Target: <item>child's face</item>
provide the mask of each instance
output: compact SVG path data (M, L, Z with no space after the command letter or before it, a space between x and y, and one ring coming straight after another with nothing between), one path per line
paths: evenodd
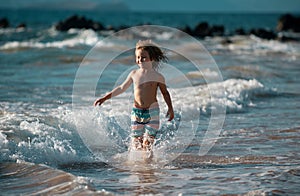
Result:
M139 66L143 66L144 65L149 63L147 62L151 62L152 65L152 62L149 55L147 51L140 49L136 49L135 54L136 58L136 62Z

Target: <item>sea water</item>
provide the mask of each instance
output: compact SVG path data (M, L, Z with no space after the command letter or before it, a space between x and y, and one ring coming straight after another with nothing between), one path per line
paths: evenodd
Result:
M54 23L72 14L68 12L63 13L22 11L17 12L5 11L0 13L5 15L14 23L27 22L27 29L1 29L0 52L1 71L0 92L0 129L1 163L0 186L3 194L72 194L129 195L149 194L156 195L219 195L224 194L273 195L297 195L300 191L299 145L300 117L299 71L300 42L281 42L274 40L264 40L254 36L242 36L214 37L198 40L204 48L200 54L193 42L168 32L156 34L152 31L143 31L135 37L130 34L123 35L114 40L105 39L109 35L89 30L79 30L73 29L66 32L58 32L53 27ZM169 123L165 117L166 107L162 97L158 96L161 109L161 129L154 146L154 156L152 161L146 162L138 159L141 153L129 154L128 149L130 142L130 113L132 101L132 89L116 98L106 102L100 107L93 107L94 100L109 91L125 79L130 70L137 68L134 62L133 50L136 40L142 38L150 38L161 44L168 43L176 43L178 51L209 59L210 63L216 65L218 69L203 62L200 70L196 69L186 57L168 49L169 63L161 66L160 71L165 77L173 102L175 113L175 120ZM214 24L224 24L228 31L241 26L244 19L251 21L242 28L264 27L275 29L278 14L245 15L219 14L143 14L143 17L136 17L137 13L114 15L113 19L104 14L86 12L81 14L109 25L136 25L147 22L174 27L192 26L204 20ZM209 135L208 131L213 118L218 118L224 113L224 121L217 135ZM124 51L110 62L100 74L99 68L109 54ZM208 77L215 78L221 75L221 81L207 81ZM208 152L200 154L200 151L208 146ZM74 93L74 89L80 89L80 94ZM204 142L204 138L214 143ZM230 38L230 43L223 41Z

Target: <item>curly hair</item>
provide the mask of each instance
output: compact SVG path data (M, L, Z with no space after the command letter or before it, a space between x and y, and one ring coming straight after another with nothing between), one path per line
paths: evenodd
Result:
M164 52L160 49L158 45L154 43L150 40L141 40L137 42L136 46L136 50L140 49L148 52L150 59L150 60L154 61L153 64L153 68L157 70L158 68L159 70L159 64L160 66L161 62L167 62L168 60L168 59Z

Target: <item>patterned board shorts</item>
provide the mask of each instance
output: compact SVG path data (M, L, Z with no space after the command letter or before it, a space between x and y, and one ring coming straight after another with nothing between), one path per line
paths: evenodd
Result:
M133 107L131 114L131 123L132 137L141 137L146 133L151 136L155 137L158 131L160 125L159 124L159 115L160 111L159 108L143 109Z

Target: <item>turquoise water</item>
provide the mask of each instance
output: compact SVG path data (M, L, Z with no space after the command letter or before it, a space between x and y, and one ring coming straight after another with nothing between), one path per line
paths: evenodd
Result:
M51 26L57 21L66 17L71 13L66 12L55 15L50 12L0 12L11 18L13 24L24 21L29 25L27 29L17 31L13 28L1 29L0 52L1 71L0 90L0 128L1 162L0 187L4 194L48 194L67 193L127 195L151 194L156 195L220 195L224 194L277 195L299 195L299 147L300 115L299 72L300 42L281 42L274 40L262 40L253 36L230 36L231 43L225 45L223 37L207 38L199 41L207 51L196 53L194 43L176 36L170 32L152 37L155 32L136 32L138 36L131 38L129 33L116 40L103 41L103 34L89 30L73 30L63 33L55 31ZM162 128L155 147L156 159L153 163L127 164L127 150L129 139L129 115L132 96L131 90L100 108L94 108L92 104L95 98L110 90L124 78L129 70L135 68L133 50L125 51L108 65L99 79L98 67L112 53L128 48L133 48L140 35L148 35L161 44L173 42L180 50L203 60L201 72L193 67L190 61L175 51L169 50L169 64L162 66L161 71L165 76L172 96L176 115L175 122L167 123L164 117L165 108L162 101L161 108ZM84 13L89 17L101 21L106 25L134 25L145 22L174 27L195 24L199 21L205 20L218 24L223 24L230 30L240 26L242 20L250 20L243 28L262 27L274 28L278 15L234 15L230 14L204 15L198 14L195 20L192 14L145 14L140 18L135 17L137 13L110 17L104 14ZM212 139L215 143L206 155L199 155L214 109L222 106L226 107L225 121L217 137ZM213 66L206 65L207 61L216 63L222 77L221 81L207 83L204 77L216 76L216 71ZM73 91L79 68L82 68L83 76L78 84L83 86L80 98L75 96ZM224 91L224 96L212 97L210 90L216 93ZM175 140L179 134L191 136L184 139ZM89 83L97 83L95 90L89 87ZM192 128L190 121L196 129L195 133L190 132ZM78 98L75 111L72 104Z

